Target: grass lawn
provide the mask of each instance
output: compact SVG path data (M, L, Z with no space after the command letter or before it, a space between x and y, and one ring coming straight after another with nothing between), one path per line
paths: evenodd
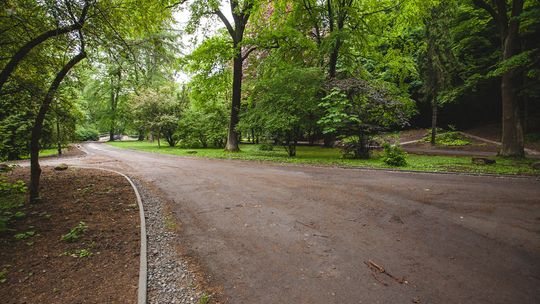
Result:
M39 155L39 157L54 156L56 156L58 151L57 148L52 148L50 149L44 149L40 150ZM30 155L24 155L26 156L21 156L21 159L30 159ZM64 151L65 150L61 151L64 152Z
M274 147L274 151L259 151L257 145L244 144L240 146L241 152L226 152L222 149L209 148L205 149L188 149L164 146L158 148L157 143L131 141L129 142L113 142L108 144L116 147L150 152L183 156L204 157L222 159L232 159L266 161L285 163L324 165L334 165L350 167L385 168L390 168L407 170L441 172L464 172L475 173L508 174L540 175L540 170L532 169L531 165L535 160L516 160L497 157L495 165L472 165L470 157L452 156L431 156L408 154L407 159L407 166L396 168L384 163L376 151L370 160L341 159L340 151L336 148L325 148L317 146L298 146L296 157L288 157L283 147Z
M58 153L58 149L56 148L52 148L54 149L46 149L40 150L39 156L42 157L46 156L57 155ZM62 152L64 152L63 150L62 148Z

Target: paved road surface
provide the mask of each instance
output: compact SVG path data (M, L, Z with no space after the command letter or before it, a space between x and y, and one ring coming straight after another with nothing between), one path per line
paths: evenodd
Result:
M222 286L226 303L540 303L540 180L532 178L503 178L440 174L431 174L331 168L284 166L266 163L186 158L123 150L103 144L86 144L87 157L70 160L74 163L114 168L154 183L172 202L182 233L178 240L179 244L198 260L214 285ZM404 277L408 284L402 284L386 275L372 270L364 263L370 260L385 268L387 272L399 279Z

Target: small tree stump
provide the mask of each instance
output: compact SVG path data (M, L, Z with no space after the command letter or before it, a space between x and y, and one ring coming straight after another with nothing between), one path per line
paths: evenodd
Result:
M489 165L494 164L497 162L493 159L492 159L481 157L474 157L472 158L472 162L473 164L482 165Z
M54 169L57 171L64 171L68 169L68 165L64 163L57 165Z

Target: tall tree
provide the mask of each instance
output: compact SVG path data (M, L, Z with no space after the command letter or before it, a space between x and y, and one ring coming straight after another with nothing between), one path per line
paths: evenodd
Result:
M62 81L73 67L86 57L86 54L82 46L80 53L69 60L57 74L55 78L51 84L45 97L41 104L33 126L30 145L31 165L31 174L29 190L30 200L34 201L39 199L39 187L41 172L39 161L39 153L40 147L39 142L40 142L43 124L46 115L57 91Z
M424 37L426 50L421 57L421 66L424 70L423 77L423 92L425 97L431 104L432 111L431 128L431 144L436 145L437 125L438 113L443 104L448 101L445 97L445 91L450 89L453 83L453 79L457 73L458 63L452 51L452 47L451 36L449 30L454 9L452 1L445 1L431 8L431 12L425 23L425 30Z
M247 56L251 52L242 52L242 44L246 27L255 5L255 0L229 0L229 4L230 12L233 18L233 22L229 21L221 9L219 1L197 1L191 6L192 16L191 24L198 24L203 16L214 15L218 17L224 25L232 41L234 51L233 62L232 99L227 141L225 150L230 151L239 151L239 135L236 128L239 121L239 117L242 93L243 63Z
M524 139L518 91L521 79L521 74L516 68L510 68L502 75L501 84L502 110L502 145L499 154L503 156L524 157ZM498 26L503 60L508 60L521 53L520 24L520 17L523 11L524 4L524 0L513 0L509 3L505 0L494 0L489 3L484 0L473 0L474 4L488 12Z

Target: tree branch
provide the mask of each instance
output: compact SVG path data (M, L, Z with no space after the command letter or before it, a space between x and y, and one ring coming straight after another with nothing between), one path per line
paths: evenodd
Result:
M173 9L185 3L186 2L188 1L186 0L183 0L176 2L172 4L166 6L167 9Z
M246 51L244 55L242 56L242 60L248 59L246 58L254 51L258 49L256 48L258 47L254 46L252 47Z
M217 9L214 13L219 17L226 27L229 33L235 42L236 39L235 36L235 32L233 28L230 23L221 11L220 9Z
M10 61L6 65L0 74L0 93L3 86L9 77L18 65L32 49L42 43L51 38L74 31L75 30L80 30L86 20L86 16L88 11L89 1L85 1L85 5L82 10L81 15L77 22L68 26L62 27L47 31L41 34L25 44L12 56Z
M522 0L514 0L512 4L512 11L511 15L512 17L516 17L520 15L523 9L524 3L524 1Z
M493 7L483 0L473 0L473 2L476 6L485 10L493 17L496 22L500 22L500 18L498 13Z

